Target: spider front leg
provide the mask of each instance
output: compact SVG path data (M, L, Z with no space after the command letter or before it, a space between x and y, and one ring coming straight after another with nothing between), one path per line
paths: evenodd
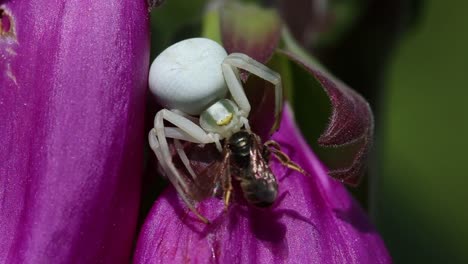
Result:
M162 159L159 160L169 178L169 176L173 170L171 169L172 161L172 156L170 153L166 138L171 138L180 139L196 143L211 143L215 141L215 139L209 135L201 128L187 118L177 113L164 109L156 114L154 122L154 128L160 147L160 151ZM189 190L179 173L174 176L181 184L184 190ZM164 119L176 126L176 128L168 127L167 129L164 125ZM176 145L176 150L178 146Z
M199 213L194 207L186 195L189 194L189 188L184 178L176 168L172 160L172 156L169 149L167 141L167 136L182 139L196 143L201 143L203 144L212 143L220 140L208 134L200 127L188 119L180 115L165 109L163 109L156 114L154 123L154 127L149 134L149 142L151 147L155 153L164 171L168 178L174 186L181 197L187 205L203 222L208 223L208 220ZM164 119L178 127L171 129L164 126ZM181 155L180 150L178 150L180 156ZM168 135L165 134L167 129Z
M281 76L277 73L255 60L244 54L238 53L232 53L225 58L222 64L222 70L229 90L233 98L245 115L246 119L250 113L251 107L241 83L235 74L234 67L245 70L273 84L275 88L275 121L273 126L270 131L270 135L277 130L279 126L283 103L283 94Z
M156 155L158 160L162 166L166 174L179 195L190 210L204 223L209 224L209 220L198 212L191 202L187 196L186 192L183 190L184 186L186 187L185 183L182 178L180 181L177 177L169 176L170 175L179 175L177 170L172 163L173 160L165 159L165 155L161 149L154 127L149 133L148 137L150 146ZM170 170L170 174L168 173Z

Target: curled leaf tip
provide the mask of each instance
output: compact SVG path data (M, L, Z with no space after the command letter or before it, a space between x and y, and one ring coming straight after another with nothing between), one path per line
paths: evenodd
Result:
M326 147L339 148L347 148L352 149L352 159L349 164L342 165L338 167L331 167L329 174L333 177L343 182L352 186L359 184L360 180L366 169L367 159L372 144L374 124L373 114L368 103L362 96L334 77L320 66L310 61L307 61L292 52L279 50L279 53L284 55L302 68L315 79L326 93L330 101L331 109L331 114L328 125L325 130L320 136L318 140L319 145Z

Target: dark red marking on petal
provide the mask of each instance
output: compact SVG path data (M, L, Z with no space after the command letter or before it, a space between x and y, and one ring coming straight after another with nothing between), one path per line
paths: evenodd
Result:
M4 9L0 8L0 37L13 37L15 36L14 31L14 22L11 15Z

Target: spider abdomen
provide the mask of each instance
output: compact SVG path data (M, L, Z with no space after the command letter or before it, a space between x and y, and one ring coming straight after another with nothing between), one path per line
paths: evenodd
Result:
M220 99L225 98L228 91L226 85L221 68L221 65L227 54L223 47L214 41L204 38L193 38L178 42L165 50L155 59L150 68L149 81L149 86L151 91L162 106L169 109L177 109L191 115L198 115L209 106Z

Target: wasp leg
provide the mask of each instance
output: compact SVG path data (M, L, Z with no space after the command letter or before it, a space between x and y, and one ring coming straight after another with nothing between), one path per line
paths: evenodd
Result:
M266 146L271 153L273 153L276 158L285 166L301 173L304 175L308 175L309 174L296 163L292 161L288 155L281 151L281 147L280 146L277 142L272 140L268 140L264 145Z
M224 198L225 210L227 211L229 205L232 192L233 188L232 185L232 181L229 165L226 169L225 173L225 177L223 177L223 178L225 182L223 183L225 190Z
M225 209L227 212L229 204L231 195L231 191L233 190L229 189L225 192L224 202L225 204Z

